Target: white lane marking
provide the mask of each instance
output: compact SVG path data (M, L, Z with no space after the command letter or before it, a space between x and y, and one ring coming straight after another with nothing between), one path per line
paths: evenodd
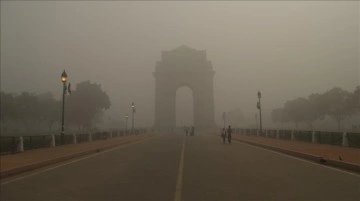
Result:
M333 170L343 173L349 174L353 176L360 177L358 174L343 170L329 166L325 165L323 165L307 160L303 159L293 156L283 153L272 150L257 146L249 144L235 140L233 141L240 144L244 144L248 146L265 150L276 154L284 156L290 158L298 160L304 162L309 163L313 165L319 166Z
M101 152L82 157L78 159L75 159L69 162L55 166L47 168L43 170L37 171L33 173L19 177L1 183L0 186L8 184L33 176L49 171L60 167L68 165L74 163L90 158L103 154L109 152L114 151L118 149L124 148L128 146L144 142L148 140L153 139L157 137L151 136L150 138L144 139L140 141L137 141L124 144L118 146Z
M183 140L182 149L180 157L179 167L178 172L176 185L174 201L181 201L182 191L182 181L183 175L184 159L185 141L185 137Z

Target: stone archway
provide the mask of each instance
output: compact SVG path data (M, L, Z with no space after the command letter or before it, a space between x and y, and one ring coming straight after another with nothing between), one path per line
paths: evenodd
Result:
M176 125L176 104L176 92L179 87L187 86L193 91L194 106L194 125L196 130L201 130L215 128L214 109L213 79L215 72L212 68L211 62L206 57L206 50L196 50L186 46L182 46L169 51L162 51L161 56L161 60L156 63L155 71L153 74L155 78L155 122L154 127L155 129L168 131L174 129Z

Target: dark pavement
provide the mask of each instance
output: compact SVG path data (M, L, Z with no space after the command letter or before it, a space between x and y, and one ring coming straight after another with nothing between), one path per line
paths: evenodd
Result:
M184 154L181 197L183 201L219 200L357 200L360 196L360 176L333 169L320 165L300 160L260 148L240 143L234 142L230 145L222 143L220 137L212 135L197 135L193 137L186 137ZM137 200L165 201L174 200L179 169L179 165L184 136L179 134L165 135L134 144L124 145L116 149L82 160L31 176L9 178L3 181L1 187L1 200L97 200Z

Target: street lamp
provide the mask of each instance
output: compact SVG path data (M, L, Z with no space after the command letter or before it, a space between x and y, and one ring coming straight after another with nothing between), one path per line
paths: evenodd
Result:
M125 127L126 125L125 130L125 134L127 134L127 126L128 118L128 114L126 114L125 117Z
M223 116L222 116L224 124L224 129L226 125L225 126L226 118L226 114L227 113L223 112Z
M259 90L258 92L258 97L257 108L259 109L260 115L260 133L262 133L262 122L261 107L261 100L260 102L261 98L261 94Z
M67 86L66 88L67 78L68 78L66 73L65 71L65 69L61 75L61 80L63 84L63 89L62 106L62 118L61 135L61 144L64 144L64 113L65 101L65 97Z
M136 111L135 112L136 109L133 101L131 106L132 110L132 132L134 132L134 114Z
M257 120L258 119L257 116L258 116L256 112L255 115L255 128L258 129L258 125Z

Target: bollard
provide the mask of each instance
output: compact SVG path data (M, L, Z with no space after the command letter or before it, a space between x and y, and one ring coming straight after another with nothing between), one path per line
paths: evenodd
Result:
M73 144L77 144L77 137L75 133L73 135Z
M316 132L317 131L312 131L312 143L317 143Z
M294 141L295 141L294 129L293 131L292 129L291 134L291 140Z
M281 138L279 137L280 133L280 131L278 130L276 130L276 139L277 139Z
M342 137L342 146L347 147L349 147L348 138L347 137L347 133L345 132L343 132Z
M52 134L51 137L50 143L50 147L53 148L56 146L55 141L55 135Z
M17 145L17 152L24 152L24 149L23 138L21 135L19 138L19 141Z
M89 132L88 137L88 141L92 141L92 134L93 133Z

